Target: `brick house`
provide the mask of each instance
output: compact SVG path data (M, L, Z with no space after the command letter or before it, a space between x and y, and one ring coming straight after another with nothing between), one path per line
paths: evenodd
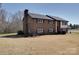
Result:
M32 13L29 13L27 9L26 8L24 12L23 25L23 31L25 35L26 35L30 34L28 35L36 34L44 34L57 33L62 32L62 31L66 33L67 31L68 24L67 26L68 21L62 19L62 18L54 16L44 15Z

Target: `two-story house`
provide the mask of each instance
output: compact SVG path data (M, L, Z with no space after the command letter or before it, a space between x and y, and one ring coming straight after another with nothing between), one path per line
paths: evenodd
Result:
M63 32L66 33L67 31L68 24L67 26L68 21L62 19L62 18L54 16L42 15L41 14L29 13L27 9L26 8L24 12L23 25L23 31L25 35L29 35L27 34L31 35L36 34L46 34L55 33L59 33Z

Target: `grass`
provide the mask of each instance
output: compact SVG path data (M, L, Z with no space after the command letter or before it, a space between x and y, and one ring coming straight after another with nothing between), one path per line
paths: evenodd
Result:
M3 55L18 55L16 54L21 55L40 55L38 54L45 55L65 55L63 54L68 55L74 54L77 55L79 54L79 34L77 33L73 33L69 34L69 33L65 35L45 35L33 37L25 37L19 38L21 37L15 38L13 38L9 37L11 38L5 37L0 38L0 54ZM9 33L8 35L10 35ZM15 35L14 33L13 35Z
M0 33L0 36L4 36L11 35L16 35L16 33Z
M79 32L75 32L75 34L79 34Z

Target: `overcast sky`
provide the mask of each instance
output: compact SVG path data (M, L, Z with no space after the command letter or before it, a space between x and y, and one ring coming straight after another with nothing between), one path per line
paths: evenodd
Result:
M51 3L47 4L45 3L41 4L37 3L38 4L34 3L30 4L31 3L25 3L27 4L21 3L23 4L19 3L16 4L12 3L8 3L6 4L5 2L3 5L2 3L2 8L6 9L9 13L14 13L18 11L18 10L22 10L27 9L30 11L28 12L36 13L45 14L46 16L46 14L54 16L58 16L64 19L69 21L71 23L75 24L79 24L79 4L75 3L76 4L72 4L70 3L71 4L64 3L66 4L62 3L64 4L59 3L55 4L57 3Z

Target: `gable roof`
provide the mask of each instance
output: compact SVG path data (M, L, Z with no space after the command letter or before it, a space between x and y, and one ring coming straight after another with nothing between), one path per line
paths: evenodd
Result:
M65 20L62 18L55 16L43 15L39 14L31 13L28 12L28 9L25 9L24 14L24 15L28 15L33 18L41 19L45 20L43 19L51 20L64 21L68 22L69 21Z
M55 16L53 16L45 15L55 20L60 21L67 21L68 23L68 21L62 18Z
M31 16L33 18L45 19L51 20L53 20L45 15L38 14L32 13L28 13L30 17Z
M64 19L56 16L51 16L55 19L61 21L68 21Z

